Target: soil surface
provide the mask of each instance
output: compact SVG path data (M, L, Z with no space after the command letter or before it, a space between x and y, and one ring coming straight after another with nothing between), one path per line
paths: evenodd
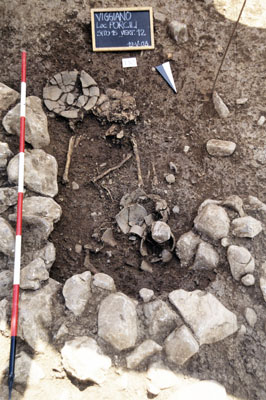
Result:
M85 271L84 261L86 254L84 247L80 255L75 252L75 244L87 245L95 251L90 251L91 264L100 272L113 276L118 290L137 298L142 287L152 288L157 296L178 288L190 290L207 288L216 278L216 273L194 271L181 268L177 256L169 264L155 263L152 274L140 270L139 241L132 241L118 229L115 218L120 209L119 203L123 195L138 188L137 165L134 156L122 166L95 184L90 181L103 171L120 163L124 156L133 152L130 138L135 136L138 147L145 193L157 194L166 201L171 211L169 224L176 238L191 229L199 206L207 198L219 200L235 194L244 199L250 194L265 202L266 185L265 126L257 126L258 117L266 114L265 69L266 53L265 49L266 29L256 28L240 23L225 60L216 88L231 112L227 119L220 119L213 106L211 95L214 78L234 25L233 21L225 18L218 10L229 6L227 1L205 1L178 0L174 2L150 1L155 11L163 13L169 22L175 19L188 24L189 40L179 45L171 39L167 31L167 24L155 19L155 50L148 51L93 53L92 48L90 17L90 7L124 6L121 1L59 1L48 2L39 0L23 1L10 0L0 6L2 17L0 77L3 83L20 91L20 48L27 49L27 94L42 97L43 88L51 77L58 72L77 69L87 71L97 83L102 94L108 87L125 91L135 97L140 115L135 123L123 125L125 136L120 140L106 138L105 133L112 124L100 121L90 112L71 127L66 119L53 115L43 106L48 116L51 144L44 150L56 157L59 168L59 194L55 199L62 207L63 215L51 236L57 252L56 261L51 271L51 277L63 283L74 274ZM237 145L233 156L221 158L211 157L206 150L206 142L212 138L234 141ZM176 95L153 67L169 60L177 90ZM69 140L74 133L81 139L74 150L69 173L69 184L64 184L62 178L65 166ZM100 239L104 231L111 226L118 245L114 248L103 245ZM256 258L262 260L265 253L265 234L256 239ZM169 162L174 162L177 168L175 184L168 185L164 177L170 173ZM138 67L122 69L122 57L137 57ZM19 144L14 138L6 135L1 125L1 138L8 142L16 154ZM225 257L219 267L219 273L232 280ZM248 97L246 104L236 105L236 99ZM234 1L232 7L240 11L241 2ZM133 1L129 6L142 6L142 1ZM179 206L179 215L172 212L173 206ZM79 185L79 190L72 190L73 181ZM240 284L230 282L237 291ZM260 399L251 393L250 400ZM159 183L154 184L155 171ZM188 152L183 151L185 146L189 146Z

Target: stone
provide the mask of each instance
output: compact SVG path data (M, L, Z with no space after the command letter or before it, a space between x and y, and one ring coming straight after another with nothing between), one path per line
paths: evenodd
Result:
M222 248L223 247L225 248L231 245L232 244L230 239L226 237L227 238L222 238L221 241Z
M191 231L190 231L181 235L176 244L176 254L179 258L181 263L181 266L184 267L188 266L193 263L193 259L196 253L196 250L198 246L201 241L200 237L196 235Z
M6 299L2 299L0 302L0 332L2 332L4 334L9 334L9 325L8 320L7 311L10 306L9 301Z
M63 117L64 117L68 119L74 119L78 118L79 114L79 113L78 109L73 109L71 110L61 111L59 114Z
M221 205L222 203L223 202L219 200L209 199L205 199L200 205L198 209L198 214L208 205L213 204L217 205Z
M79 190L80 187L79 187L78 183L77 183L73 181L72 184L72 189L75 190Z
M176 175L178 171L178 169L175 163L171 162L169 164L170 171L171 169Z
M43 282L48 280L49 278L49 274L45 265L44 261L40 258L37 258L34 260L28 265L21 270L21 280L20 285L21 289L27 289L36 290L40 288Z
M160 255L161 258L163 263L167 263L171 261L173 257L173 255L169 250L165 249L164 249Z
M86 72L83 69L80 74L80 78L83 89L84 88L92 86L97 86L97 84L93 78Z
M14 255L15 245L15 232L12 227L4 218L0 217L0 252L8 256L12 256Z
M264 262L261 267L260 276L260 281L259 279L260 287L261 291L265 302L266 302L266 262Z
M170 35L173 40L174 40L179 44L183 43L188 41L188 36L187 25L178 21L173 21L168 25Z
M9 148L9 146L8 144L4 142L0 142L0 168L5 168L7 164L8 160L13 154Z
M47 241L44 246L40 249L25 252L22 256L22 265L25 266L27 265L34 260L38 258L40 258L44 261L47 271L49 271L53 264L56 258L56 250L54 244L51 242Z
M256 197L254 196L248 196L248 202L249 204L253 210L262 211L266 213L266 204L264 203Z
M15 205L17 202L18 192L17 188L12 188L6 187L4 188L0 188L0 213L2 213L6 210L11 206Z
M6 85L4 83L0 83L0 112L8 110L9 107L17 101L19 97L19 93Z
M257 121L257 125L260 126L262 126L265 122L266 119L265 116L260 116L259 120Z
M154 12L154 17L155 21L160 22L164 24L166 22L167 18L164 14L157 11Z
M41 380L45 378L45 374L42 368L37 361L36 361L23 351L22 351L17 355L16 360L15 368L16 382L17 384L21 384L24 385L26 381L28 385L33 386L37 385L39 384Z
M232 196L227 197L223 203L222 203L223 205L233 209L234 210L241 216L239 217L243 217L245 214L243 210L243 202L241 198L239 196L235 195L230 195Z
M165 350L168 360L178 365L182 365L188 360L195 354L199 351L199 346L192 333L189 328L184 325L179 328L175 329L166 339L164 345Z
M148 339L149 340L146 340L142 343L131 353L126 357L127 368L132 369L137 367L142 361L155 354L161 351L162 351L162 347L152 340Z
M236 332L238 328L236 316L219 302L212 294L199 290L188 292L182 289L172 291L169 295L170 302L174 305L182 316L185 322L192 330L200 345L214 343L220 341Z
M174 206L172 210L174 214L179 214L180 213L180 209L179 206L175 205L177 206Z
M247 307L245 310L245 317L249 325L250 325L253 329L257 321L257 315L255 311L251 308Z
M24 176L25 182L25 186L29 189L38 193L42 194L46 196L54 197L58 193L57 174L58 168L56 160L54 157L46 153L43 150L36 149L25 151ZM8 178L10 182L18 184L19 153L16 156L11 159L9 163L7 168Z
M86 306L91 295L90 282L91 284L91 271L86 271L81 274L77 274L68 279L65 283L63 289L63 294L65 301L66 307L71 311L77 316L81 315L85 309Z
M146 272L153 273L153 271L152 267L147 261L143 260L142 261L140 267L140 269Z
M153 384L150 382L148 382L146 388L147 386L147 391L150 395L155 396L156 396L160 393L160 389L154 384Z
M242 105L246 103L248 100L248 98L240 98L236 100L236 104L238 105Z
M253 273L255 268L255 263L254 259L249 251L245 248L241 246L238 246L232 245L228 247L227 253L227 257L230 267L233 278L238 281L245 275L249 273Z
M252 238L258 235L262 230L262 226L261 222L254 218L250 216L244 216L246 217L237 218L232 221L232 233L234 236L241 237L245 237Z
M83 382L90 381L101 385L104 382L106 373L111 366L111 359L103 354L102 354L101 350L94 339L86 336L81 336L65 343L65 344L61 351L63 367L70 375Z
M31 144L35 149L39 149L49 145L50 141L50 137L48 131L48 124L46 115L42 108L42 100L35 96L31 96L26 98L26 111L25 134L25 141ZM18 104L7 113L3 120L3 125L6 131L10 134L16 134L18 137L20 134L20 104Z
M156 387L161 390L165 389L170 388L178 384L179 382L177 375L173 372L165 365L160 362L156 362L151 364L147 372L147 377L151 382Z
M254 275L250 274L246 274L248 275L243 276L241 279L242 284L248 287L254 285L255 283L255 279Z
M194 225L197 231L207 235L212 239L217 240L228 236L230 224L230 221L226 212L222 207L215 204L208 204L200 211L194 221Z
M154 295L154 291L150 289L145 288L141 288L143 289L140 289L139 294L142 299L144 302L145 303L149 302L153 297Z
M135 345L137 337L137 322L136 305L130 298L122 293L118 292L108 296L101 302L98 315L98 336L100 337L110 344L119 351L129 348Z
M94 275L92 281L92 285L101 289L107 290L110 291L115 291L116 289L115 284L113 278L106 274L102 273L98 273Z
M175 312L162 300L156 300L149 303L144 304L143 309L146 320L146 324L148 327L148 331L151 338L155 340L164 340L167 335L174 329L175 329L180 322L179 318Z
M196 269L208 269L212 270L216 268L219 262L219 255L216 250L215 250L211 244L202 241L198 246L193 266Z
M222 118L224 119L228 117L230 113L229 109L228 108L223 101L219 95L215 90L212 97L214 106L214 107L217 113L219 114L220 118Z
M36 196L26 197L23 201L23 216L37 216L46 219L55 223L59 221L61 217L62 213L61 206L57 203L51 198L47 197Z
M168 184L171 184L175 183L175 176L173 174L169 174L165 176L165 179Z
M229 400L224 387L217 382L213 381L199 381L199 382L187 384L183 385L173 392L167 400L195 400Z
M152 239L158 243L161 244L169 240L171 236L171 230L169 226L165 222L161 221L157 221L152 224L151 232L152 238Z
M117 245L117 243L113 235L113 233L112 228L107 228L103 234L101 238L102 241L106 244L112 247L116 247Z
M233 154L235 150L236 146L235 142L222 140L214 139L212 139L208 141L206 145L208 153L212 156L221 157L229 156Z
M76 244L75 247L75 251L77 254L81 254L83 248L81 244Z
M20 321L18 329L18 336L25 340L32 349L37 352L44 352L47 346L50 342L50 337L49 333L53 322L53 318L55 318L59 309L62 312L56 296L61 288L61 284L50 278L47 285L36 291L22 291L20 298L20 304L19 319Z
M13 280L13 276L12 272L8 270L5 270L0 272L0 300L1 300L6 297L11 293L12 289Z

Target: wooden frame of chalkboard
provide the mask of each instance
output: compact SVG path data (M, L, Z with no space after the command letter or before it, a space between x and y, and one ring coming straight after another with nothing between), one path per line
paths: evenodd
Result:
M133 7L129 8L111 8L91 9L92 46L94 52L107 51L120 51L149 50L154 49L154 39L153 16L153 12L152 7Z

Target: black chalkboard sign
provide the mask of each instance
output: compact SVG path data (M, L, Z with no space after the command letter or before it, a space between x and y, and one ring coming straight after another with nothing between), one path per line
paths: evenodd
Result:
M91 9L91 15L92 39L93 51L120 51L143 50L154 49L153 16L152 7L140 7L136 8L122 8L116 9L112 8L98 9Z

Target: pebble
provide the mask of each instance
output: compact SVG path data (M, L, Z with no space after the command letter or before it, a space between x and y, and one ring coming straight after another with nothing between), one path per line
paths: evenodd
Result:
M178 21L172 21L169 25L169 32L171 37L178 43L183 43L188 41L188 36L187 25Z
M153 240L158 243L163 243L169 240L171 236L171 232L170 228L165 222L161 221L157 221L152 225L152 229L151 231Z
M258 121L257 124L258 126L262 126L265 122L266 118L263 116L261 116Z
M248 100L248 98L240 98L236 100L236 104L238 105L242 105L246 103Z
M190 151L190 146L186 146L188 145L184 146L184 150L183 148L184 153L188 153L189 149Z
M179 214L180 213L180 209L179 206L174 206L172 210L174 214Z
M236 144L234 142L215 139L212 139L208 141L206 145L207 151L210 155L215 156L219 156L223 157L225 156L229 156L233 154L236 148Z
M153 270L150 264L144 260L141 263L140 269L146 272L153 273Z
M162 262L166 263L170 262L173 256L171 252L169 250L165 249L164 249L161 254Z
M165 178L166 182L169 184L173 184L175 181L175 176L172 174L168 174Z
M75 251L77 254L81 254L82 250L82 245L78 244L76 244L75 247Z
M245 310L245 317L249 325L250 325L253 329L257 321L257 315L255 311L251 308L247 307Z
M178 168L177 168L176 164L175 164L172 162L169 163L170 170L174 171L176 174L178 172Z
M242 276L241 282L244 283L242 284L246 286L250 286L254 285L255 281L255 279L254 275L250 274L245 275L243 278Z
M72 189L75 190L79 190L79 185L75 182L73 180L72 185Z
M154 295L154 291L150 289L144 288L142 288L139 292L140 297L141 297L144 302L145 303L149 302L152 298Z
M213 101L214 107L217 112L221 118L226 118L228 117L230 113L228 108L223 101L219 95L215 90L213 93Z

